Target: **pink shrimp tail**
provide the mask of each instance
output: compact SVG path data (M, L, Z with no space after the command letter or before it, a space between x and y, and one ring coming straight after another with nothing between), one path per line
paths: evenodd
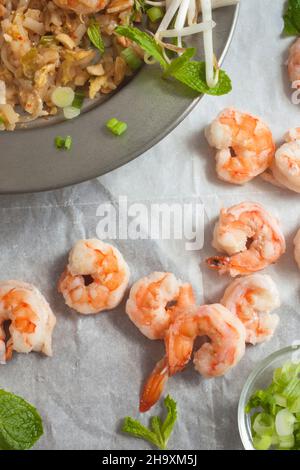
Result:
M216 270L220 272L220 274L227 272L227 271L230 266L230 258L225 256L216 256L205 259L207 264L208 264L209 268Z
M159 399L164 389L164 387L168 379L169 375L167 358L165 357L157 363L154 369L147 380L145 384L141 395L139 408L140 412L145 412L149 410Z

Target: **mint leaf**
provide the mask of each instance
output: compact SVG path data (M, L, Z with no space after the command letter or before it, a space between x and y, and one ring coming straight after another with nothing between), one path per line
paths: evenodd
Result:
M138 421L130 417L125 417L124 422L122 427L122 431L131 435L137 438L140 438L145 440L157 447L160 448L161 444L160 440L157 437L155 433L154 433L144 426Z
M87 30L87 34L92 44L102 53L104 52L105 48L104 42L102 37L99 24L94 20L92 20L89 25L88 29Z
M18 396L0 389L0 450L25 450L31 448L35 443L43 434L43 427L41 418L36 409L22 398Z
M229 93L232 89L231 80L224 71L220 70L219 73L219 80L217 84L214 88L209 88L206 82L205 69L205 63L203 62L190 61L185 63L180 67L171 73L171 77L172 76L192 89L199 93L204 93L217 96L223 95Z
M155 59L162 67L164 70L167 66L167 62L163 56L162 49L155 41L153 37L145 32L142 31L135 27L125 26L118 26L115 30L116 33L122 36L124 36L130 39L141 47L144 51Z
M163 55L162 47L156 43L154 37L134 27L124 26L120 26L115 29L116 34L127 37L140 46L144 51L155 59L160 64L164 71L163 77L171 76L188 86L200 94L204 93L212 95L221 95L229 93L232 88L230 79L224 71L220 71L219 81L215 88L209 88L206 83L205 68L205 63L203 62L189 61L195 54L195 48L189 48L179 57L175 59L169 64L168 64Z
M160 449L166 449L168 441L173 430L177 417L177 406L175 401L168 395L164 401L165 406L167 409L167 417L163 423L159 416L152 417L150 421L151 429L144 426L138 421L130 417L126 417L123 422L122 431L135 437L143 439L149 442Z
M286 10L283 17L284 21L284 26L283 33L288 36L298 36L300 33L300 0L289 0L287 6Z
M174 74L177 70L178 70L195 55L197 49L193 48L189 48L185 50L185 51L182 55L172 60L172 61L168 66L164 72L163 76L164 78Z
M153 431L156 434L157 438L160 443L160 447L161 449L165 449L165 440L161 430L162 426L162 422L159 416L153 416L150 420L150 424Z
M161 431L163 435L165 442L166 445L172 432L176 421L177 419L177 406L176 401L172 399L170 395L169 395L165 398L164 402L166 409L167 407L168 412L167 416L164 422L161 427Z

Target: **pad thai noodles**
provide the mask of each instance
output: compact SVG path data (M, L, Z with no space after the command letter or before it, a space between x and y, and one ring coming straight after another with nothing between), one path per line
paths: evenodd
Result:
M237 0L54 0L0 0L0 130L14 130L17 124L23 125L40 117L51 116L61 112L69 119L78 116L84 98L94 99L112 92L128 77L134 73L143 61L147 63L157 62L158 50L162 58L159 64L168 66L176 57L184 59L185 48L183 38L192 34L203 32L205 53L205 75L206 85L212 89L217 85L219 78L218 69L213 52L212 32L214 25L212 18L212 8L235 4ZM150 38L157 48L156 53L149 53L147 48L143 47L143 42L135 39L131 31L127 33L125 28L137 27L145 32L145 39Z

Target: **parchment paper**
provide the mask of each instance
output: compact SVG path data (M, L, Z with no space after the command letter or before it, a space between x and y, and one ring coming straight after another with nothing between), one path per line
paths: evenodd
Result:
M224 65L233 80L233 93L221 98L206 97L184 122L162 142L136 161L97 180L64 190L43 194L0 197L1 279L16 278L31 282L38 286L48 299L57 317L57 324L53 339L54 357L49 359L33 353L28 355L15 354L10 364L1 367L1 387L21 395L37 406L43 417L46 435L36 444L36 449L148 449L148 444L120 434L120 419L129 414L147 423L147 416L139 416L137 408L141 384L163 353L162 342L147 340L124 314L124 303L113 312L88 317L80 316L68 309L56 289L56 282L66 262L69 249L78 238L96 236L97 217L96 210L99 205L125 195L133 202L181 202L184 198L205 204L205 243L204 250L186 253L181 242L147 240L115 242L131 267L131 282L155 270L171 270L178 276L193 283L199 301L217 302L229 280L209 271L202 262L206 256L215 252L211 247L212 230L220 207L248 200L262 203L280 218L287 240L287 254L273 267L267 270L278 284L282 300L280 326L272 342L256 347L249 347L241 363L224 378L204 381L191 367L168 382L168 390L177 401L180 416L170 443L170 449L241 449L237 425L237 404L244 382L256 363L270 353L300 338L299 295L300 275L292 255L292 239L300 224L300 202L297 194L275 188L257 179L241 188L221 183L216 179L213 154L207 145L202 130L223 107L230 105L261 116L270 124L278 143L288 128L300 125L299 106L292 105L284 64L291 39L281 39L283 1L279 0L241 0L242 6L236 33Z

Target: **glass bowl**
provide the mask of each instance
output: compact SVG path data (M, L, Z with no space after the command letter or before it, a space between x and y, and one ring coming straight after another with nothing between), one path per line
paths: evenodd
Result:
M273 372L277 368L282 366L287 362L291 361L300 362L300 344L290 346L282 349L270 355L258 364L256 368L252 372L248 378L243 388L240 398L238 408L238 424L240 436L245 450L255 450L252 441L250 418L250 416L245 413L245 407L251 395L257 390L266 388L272 381Z

